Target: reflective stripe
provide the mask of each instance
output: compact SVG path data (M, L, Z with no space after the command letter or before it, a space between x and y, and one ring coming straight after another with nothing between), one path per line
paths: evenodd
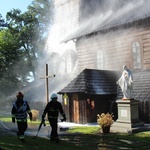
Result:
M21 114L16 114L16 118L17 120L22 119L20 120L25 119L27 118L27 113L25 112Z
M48 118L52 118L57 119L59 117L48 116Z
M17 119L17 122L26 122L28 120L26 119Z
M19 138L20 139L24 139L26 137L24 135L20 135Z
M59 111L59 109L55 110L57 109L51 109L48 111L52 112Z

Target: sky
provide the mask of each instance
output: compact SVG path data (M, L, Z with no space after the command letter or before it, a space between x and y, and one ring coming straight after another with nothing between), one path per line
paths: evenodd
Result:
M13 8L16 9L20 9L22 13L27 10L28 5L30 5L33 0L0 0L0 13L2 16L4 20L6 17L7 12L11 11Z

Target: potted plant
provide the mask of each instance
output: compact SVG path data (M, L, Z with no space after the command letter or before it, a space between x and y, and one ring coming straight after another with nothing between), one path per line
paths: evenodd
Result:
M114 118L113 114L108 113L104 114L106 113L102 113L100 116L98 113L97 118L97 123L100 125L103 132L104 133L109 133L110 131L110 126L114 123L113 116Z
M35 119L37 119L39 115L39 111L38 111L34 109L31 110L32 114L32 120L35 121L37 120Z

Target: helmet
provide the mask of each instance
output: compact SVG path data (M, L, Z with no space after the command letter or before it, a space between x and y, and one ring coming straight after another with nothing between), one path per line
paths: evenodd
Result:
M57 94L55 93L54 92L51 96L51 99L58 98Z
M18 92L16 96L17 97L24 97L24 95L20 92Z

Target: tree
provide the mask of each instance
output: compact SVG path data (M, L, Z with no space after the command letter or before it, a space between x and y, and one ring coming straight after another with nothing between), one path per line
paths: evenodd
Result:
M33 4L28 7L28 11L22 14L21 15L21 11L18 9L14 9L10 12L7 13L7 21L9 21L9 28L11 31L11 33L17 37L22 46L22 50L26 56L26 58L28 62L29 71L32 72L34 79L36 78L36 66L38 58L42 52L43 48L44 49L48 34L47 30L51 23L50 14L50 9L52 8L52 4L51 0L36 0L31 3Z
M0 30L5 27L8 27L7 23L5 23L4 18L3 20L1 13L0 16Z
M25 68L26 64L25 63L22 59L23 54L22 53L20 50L20 44L17 40L10 32L8 29L2 29L4 30L0 31L0 77L1 75L0 82L0 90L1 94L7 95L12 92L19 87L26 84L27 80L27 73ZM22 68L24 69L19 69Z
M32 74L34 79L36 79L36 65L41 54L42 54L48 34L47 30L51 24L52 20L51 14L49 13L51 8L52 8L52 1L50 0L34 0L30 6L28 7L28 11L24 13L23 13L18 9L13 9L9 12L7 13L6 20L8 24L8 29L4 28L0 31L0 76L1 74L0 83L1 84L0 91L1 93L5 93L5 95L12 94L10 93L14 91L19 87L21 87L26 86L29 81L29 77L31 77L31 72ZM8 90L3 87L7 87L10 89Z
M41 37L46 37L48 36L48 32L47 32L51 26L53 21L53 15L54 15L53 13L54 9L53 11L54 6L53 5L53 1L51 0L34 0L31 5L28 6L28 12L30 12L34 17L38 19L39 27L40 31L39 33Z

